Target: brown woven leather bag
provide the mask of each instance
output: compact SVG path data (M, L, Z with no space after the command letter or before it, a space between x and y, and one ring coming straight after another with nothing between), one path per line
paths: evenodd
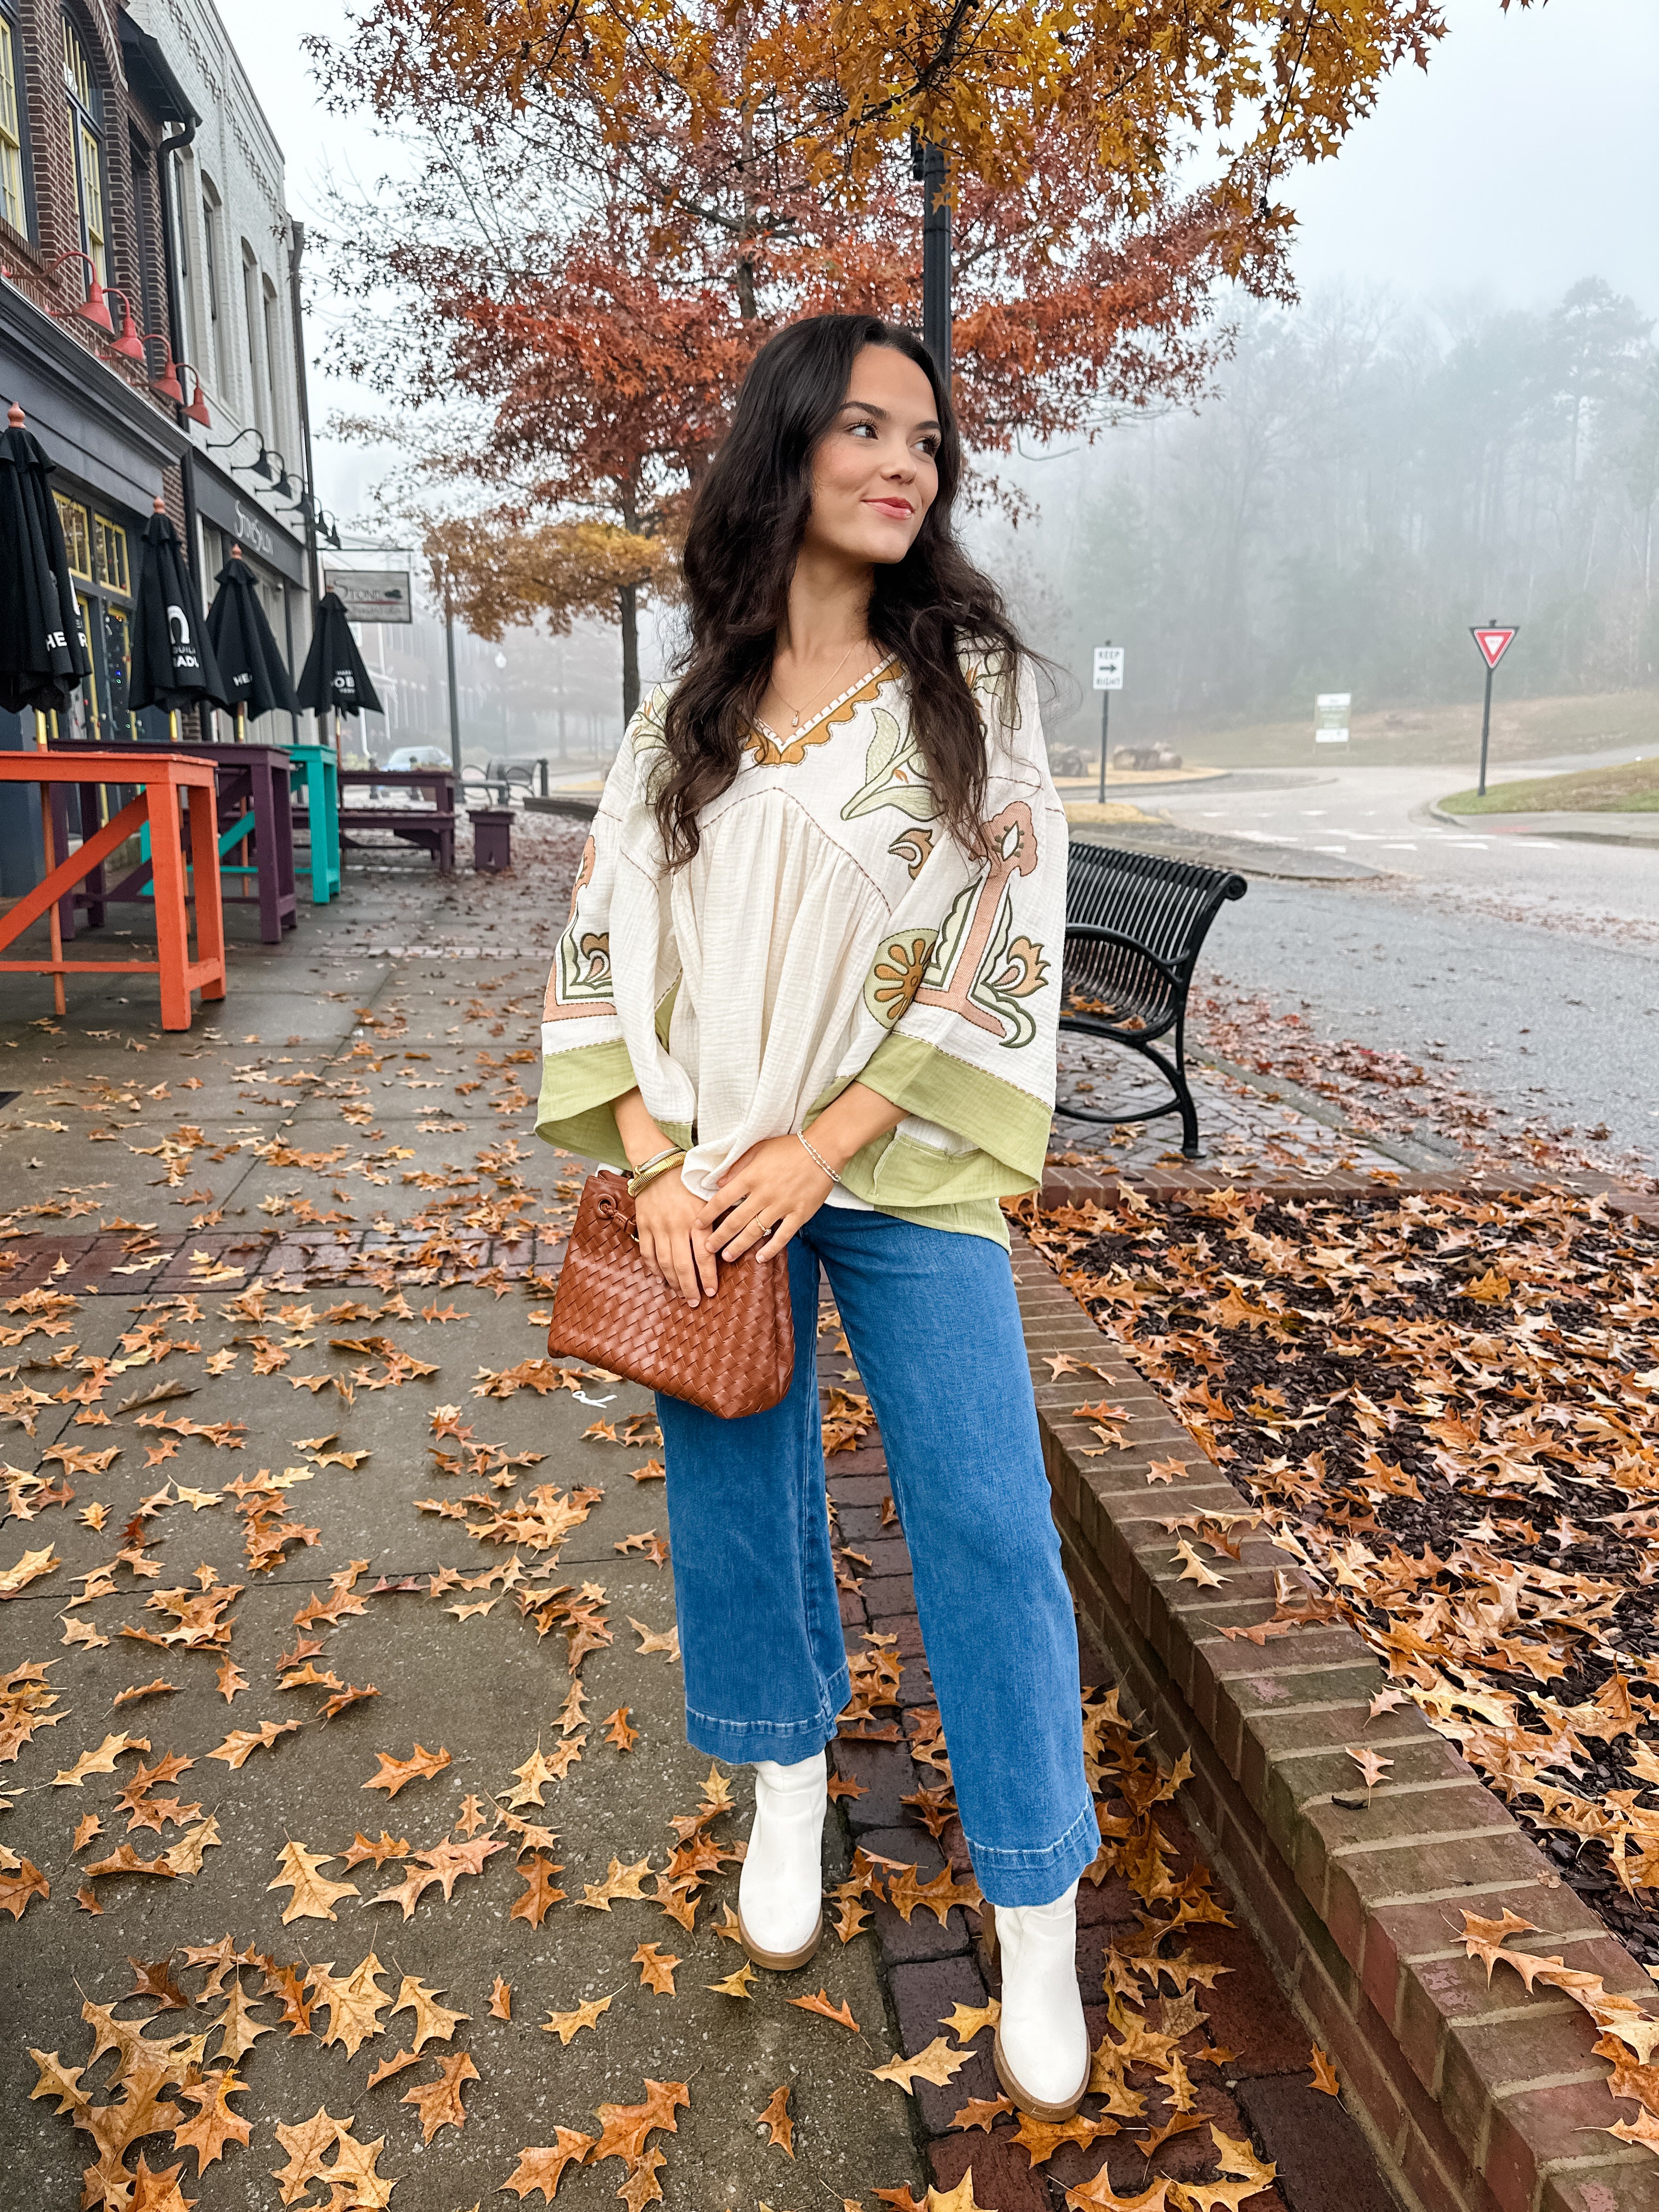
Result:
M644 1262L639 1249L633 1200L621 1175L602 1168L588 1177L583 1188L556 1291L548 1343L550 1354L574 1356L723 1418L733 1419L770 1408L787 1396L793 1378L794 1350L787 1258L760 1264L751 1250L733 1261L719 1261L718 1291L693 1309Z

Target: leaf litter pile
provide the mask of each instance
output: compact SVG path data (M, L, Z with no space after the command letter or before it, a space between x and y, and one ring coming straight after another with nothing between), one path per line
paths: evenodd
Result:
M1149 1480L1169 1485L1170 1537L1191 1577L1223 1589L1243 1532L1264 1525L1301 1565L1281 1571L1273 1619L1224 1633L1262 1642L1337 1619L1355 1627L1390 1676L1376 1709L1410 1699L1505 1802L1575 1890L1659 1978L1659 1235L1577 1195L1286 1197L1231 1189L1157 1201L1121 1185L1113 1201L1030 1216L1033 1234L1066 1282L1255 1509L1219 1522L1182 1511L1178 1462L1155 1462Z

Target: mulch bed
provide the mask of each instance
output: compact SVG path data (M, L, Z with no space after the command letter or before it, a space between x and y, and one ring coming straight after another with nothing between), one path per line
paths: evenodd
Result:
M1346 1619L1388 1668L1395 1699L1412 1698L1508 1804L1577 1893L1651 1970L1659 1966L1659 1233L1565 1191L1498 1198L1411 1194L1300 1199L1230 1189L1159 1202L1122 1187L1113 1203L1031 1214L1031 1233L1070 1286L1304 1565L1282 1576L1275 1620L1244 1632L1261 1641L1312 1619ZM1225 1576L1238 1531L1186 1525L1175 1480L1169 1515L1210 1571Z

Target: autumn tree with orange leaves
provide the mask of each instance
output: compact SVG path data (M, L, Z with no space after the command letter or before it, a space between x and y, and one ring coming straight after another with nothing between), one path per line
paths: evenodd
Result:
M623 623L625 711L637 703L639 594L661 589L690 492L721 433L732 393L757 347L785 320L836 307L920 322L921 198L909 167L912 131L950 149L953 194L956 397L969 442L989 453L1061 434L1091 435L1121 410L1196 393L1226 342L1214 314L1225 285L1287 297L1285 246L1292 219L1273 190L1292 164L1332 154L1400 60L1425 61L1443 26L1433 0L805 0L715 11L692 0L530 0L507 15L477 0L371 0L346 46L313 45L332 103L373 115L425 149L419 179L343 209L331 251L364 310L343 344L347 366L402 404L460 412L415 455L415 496L471 486L494 501L464 527L438 521L458 609L487 635L509 620L604 608ZM1202 144L1209 173L1188 190L1176 183Z

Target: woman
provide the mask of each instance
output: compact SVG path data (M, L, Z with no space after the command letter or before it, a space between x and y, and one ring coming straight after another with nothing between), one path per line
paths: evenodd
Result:
M684 552L690 639L680 679L641 706L608 780L548 987L540 1134L634 1170L641 1253L691 1305L718 1293L718 1263L751 1250L787 1267L798 1355L792 1390L775 1409L729 1422L659 1395L690 1743L756 1770L757 1813L738 1888L741 1936L753 1961L784 1971L809 1960L820 1940L825 1751L849 1692L826 1507L815 1352L822 1264L881 1428L967 1841L1003 1960L997 2067L1008 2094L1040 2118L1067 2118L1082 2098L1090 2058L1074 1966L1076 1883L1099 1840L1083 1767L1075 1623L1061 1571L999 1198L1040 1182L1053 1106L1067 830L1046 765L1031 672L994 587L968 562L951 530L962 455L949 402L915 338L872 317L835 314L789 325L757 355L727 439L700 489Z

